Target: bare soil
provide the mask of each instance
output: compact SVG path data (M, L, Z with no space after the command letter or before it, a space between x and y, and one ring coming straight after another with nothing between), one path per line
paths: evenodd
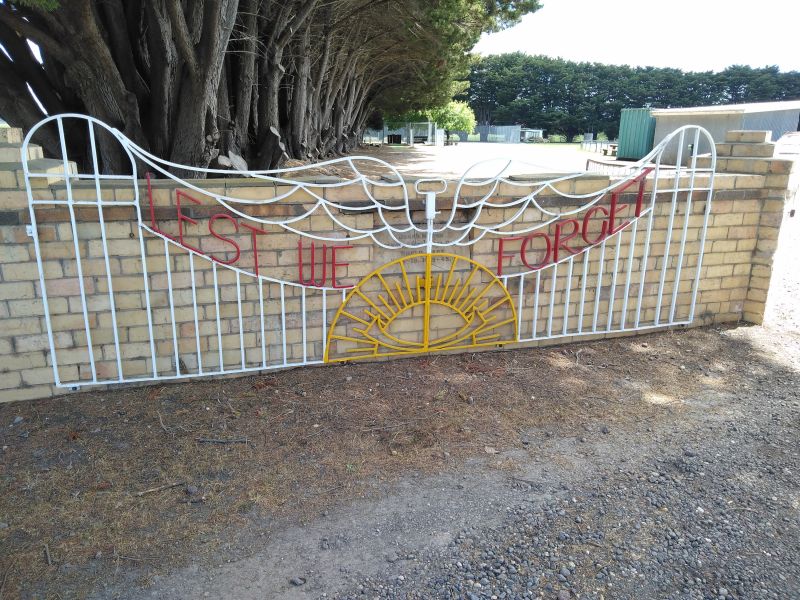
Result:
M102 584L111 596L146 587L177 568L243 560L261 546L252 541L314 520L357 499L379 498L410 473L421 475L455 472L471 457L483 456L490 470L513 474L519 467L512 451L528 448L530 430L551 430L562 439L580 439L588 428L603 422L618 431L635 430L645 423L678 418L687 397L736 391L753 377L740 363L743 351L750 352L748 341L717 329L696 329L552 348L411 359L378 364L360 364L289 371L266 376L82 393L51 400L0 405L0 523L0 580L5 598L85 597ZM791 367L759 356L759 369L796 369L799 355L796 338L790 338L783 354Z

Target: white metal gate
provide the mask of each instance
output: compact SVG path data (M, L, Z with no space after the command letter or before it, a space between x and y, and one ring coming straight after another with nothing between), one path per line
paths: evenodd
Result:
M71 114L46 118L27 134L22 152L41 127L55 127L61 143L61 172L32 172L23 164L55 383L65 387L220 375L322 363L329 359L330 341L350 339L331 329L352 316L348 331L367 336L369 326L388 322L378 297L395 312L423 304L427 320L432 303L449 304L466 319L492 319L478 300L493 284L489 266L462 253L498 246L496 275L512 305L504 307L514 319L512 343L603 334L692 323L694 317L713 187L715 160L713 140L703 128L682 127L602 189L583 190L586 174L572 174L533 182L508 175L520 164L509 161L489 161L471 166L457 182L451 199L444 180L418 180L411 188L391 165L371 157L347 157L303 167L237 173L275 187L273 197L253 200L228 191L218 182L179 179L172 171L194 172L204 177L229 176L231 171L186 167L153 156L114 129L91 117ZM252 231L255 269L229 265L176 236L163 233L157 225L150 179L140 184L143 169L173 181L178 188L178 227L198 221L181 210L180 201L199 204L191 195L202 195L226 211L227 218ZM388 285L370 300L359 282L351 282L347 290L335 285L316 285L314 271L307 280L302 270L303 239L324 244L369 243L376 256L421 257L419 274L408 277L403 261L395 261L405 278L399 301ZM258 266L257 230L268 226L299 236L300 281L280 276L273 264ZM102 148L117 143L130 160L130 174L121 176L102 173ZM88 151L85 172L75 172L67 152L66 133L85 136ZM343 179L305 179L301 176L322 168L342 167L350 174ZM635 199L634 214L615 225L614 213L625 194ZM676 165L662 165L661 155L670 144L678 144ZM465 339L491 346L493 336L467 332ZM457 263L467 269L449 293L450 281ZM372 306L357 314L345 307L352 299ZM698 151L710 148L710 166L698 167ZM321 216L332 225L325 230L304 225ZM503 272L505 263L521 257L522 265L514 272ZM588 230L599 216L609 221L599 233ZM536 244L540 260L532 265L526 253ZM477 272L489 282L468 290ZM353 358L381 356L381 352L359 354L357 340ZM587 243L578 249L565 242L582 238ZM389 177L369 175L371 168L381 168ZM131 214L128 240L125 234L125 214ZM426 339L413 347L433 351Z

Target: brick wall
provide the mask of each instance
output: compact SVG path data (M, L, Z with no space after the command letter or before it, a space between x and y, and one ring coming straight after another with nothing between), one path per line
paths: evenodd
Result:
M32 171L53 174L34 181L37 228L61 381L115 378L122 364L126 378L147 377L155 370L188 374L230 366L257 370L322 359L323 340L344 297L342 290L322 290L258 280L250 275L257 259L264 275L290 282L298 281L299 234L255 222L220 207L208 196L164 181L137 182L143 223L177 239L182 227L182 243L227 261L235 260L242 273L190 254L137 226L132 182L105 178L101 183L102 211L95 206L56 207L46 202L66 198L61 162L44 159L35 147L29 157ZM644 263L644 238L624 231L618 243L579 256L571 266L514 277L525 268L513 257L503 269L509 293L518 309L517 326L537 337L564 331L563 337L510 344L532 346L569 341L580 322L587 328L611 315L631 327L637 310L644 323L673 310L677 322L689 315L692 285L699 253L706 192L695 192L689 216L679 210L675 217L670 258L663 259L671 208L669 202L658 202L653 216L651 252ZM790 186L793 162L772 157L773 146L765 132L730 132L726 143L718 145L719 161L692 325L745 320L758 323L763 317L773 256ZM31 221L19 159L20 131L0 128L0 145L8 155L0 166L0 319L0 401L40 398L69 391L55 386L35 251L25 226ZM339 285L355 285L380 266L414 251L385 250L368 240L354 240L325 216L317 215L296 223L297 229L341 239L317 244L315 276L331 288L333 271ZM193 182L207 192L254 200L274 198L292 190L247 179L224 179ZM314 198L301 191L275 205L245 207L242 212L265 219L300 215L314 204ZM489 235L469 247L446 250L496 271L501 241ZM466 281L473 267L466 261L436 258L442 291L451 266L454 280ZM606 177L590 176L558 185L567 193L588 193L609 185ZM443 338L459 330L458 316L442 313L432 321L432 335ZM352 188L317 188L327 199L354 202L367 199ZM379 222L373 211L354 211L338 217L350 226L366 226ZM97 194L94 181L72 182L73 201L92 200ZM420 315L409 309L394 330L415 338ZM511 216L515 208L486 209L480 222L495 222ZM641 301L617 293L624 279L643 292ZM373 188L377 199L401 200L400 188ZM684 221L687 233L681 274L678 279L677 250ZM499 186L497 202L524 194L519 187ZM341 318L336 331L346 338L361 326ZM424 223L421 198L412 198L415 223ZM332 358L343 357L349 343L341 339L332 346ZM554 194L540 201L564 209L573 207ZM602 213L587 223L593 237L601 229ZM492 280L482 270L467 283L473 286ZM439 196L440 208L448 207L455 185ZM94 374L87 358L87 334L95 357ZM451 303L474 292L466 287L452 294ZM514 257L520 242L504 241L506 251ZM619 201L633 206L636 194L625 193ZM384 272L387 277L402 277L397 265ZM330 252L338 245L337 267L331 267ZM659 304L659 279L663 271L665 291ZM80 286L82 280L86 297L86 328ZM501 289L495 287L486 297L502 299ZM113 286L114 312L109 305L109 282ZM176 219L179 194L184 221ZM83 277L77 277L76 245ZM612 287L611 271L618 272L619 282ZM75 215L77 242L69 222ZM679 206L686 206L686 192L680 193ZM308 261L310 239L302 247ZM659 186L668 187L672 182L662 177ZM150 290L149 298L142 292L145 280Z

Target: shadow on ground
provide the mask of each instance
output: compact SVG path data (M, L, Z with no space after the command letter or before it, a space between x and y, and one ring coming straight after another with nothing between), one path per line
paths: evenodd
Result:
M383 363L303 369L255 377L81 393L50 400L0 405L0 576L6 597L81 597L104 585L102 596L130 595L180 568L243 561L264 547L264 539L296 526L315 522L321 515L390 494L395 484L414 476L456 473L477 456L481 467L511 484L541 439L559 441L569 454L588 436L643 434L666 425L692 430L715 416L688 409L692 398L735 396L745 390L767 394L770 385L795 381L800 364L800 338L742 326L734 329L704 328L540 349L420 358ZM702 409L747 418L746 408L715 401ZM282 588L271 590L275 597L292 589L284 572L277 572Z

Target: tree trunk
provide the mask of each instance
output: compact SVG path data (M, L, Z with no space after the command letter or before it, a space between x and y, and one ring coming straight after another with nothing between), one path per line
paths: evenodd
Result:
M241 156L246 154L245 150L248 144L248 137L253 109L252 104L256 85L255 74L257 31L257 0L244 0L242 8L242 26L244 38L239 45L241 54L238 58L238 70L235 87L234 111L230 144L230 150Z

